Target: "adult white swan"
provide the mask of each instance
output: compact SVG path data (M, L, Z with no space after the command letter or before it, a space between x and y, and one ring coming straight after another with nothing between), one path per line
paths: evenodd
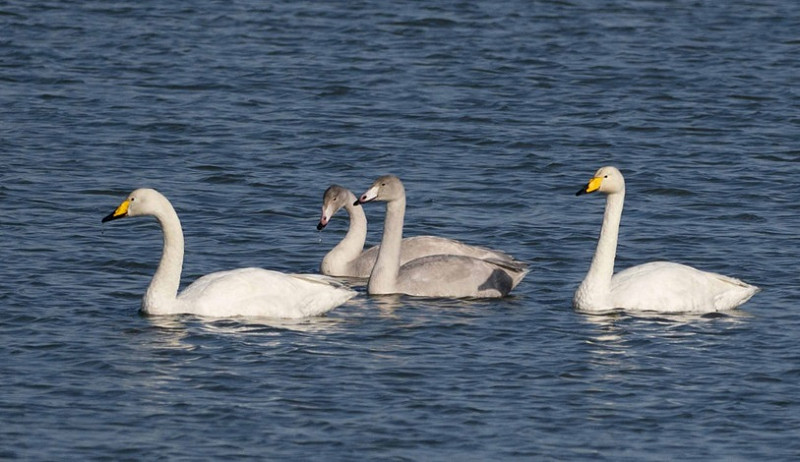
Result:
M344 238L324 256L320 266L321 273L333 276L359 277L364 278L369 277L378 255L380 245L364 250L367 233L367 221L363 208L355 204L357 198L350 190L338 185L332 185L324 192L321 216L316 229L322 230L339 210L344 208L349 217L349 228ZM424 256L441 254L464 255L482 259L493 259L514 265L518 263L509 254L483 247L468 245L455 240L433 236L415 236L402 239L400 254L400 265Z
M733 309L749 300L760 289L732 277L701 271L690 266L669 262L652 262L632 267L614 275L614 264L620 223L625 193L625 184L623 176L617 168L608 166L599 169L591 180L576 195L598 191L607 194L606 206L598 244L587 275L574 294L573 304L578 310L593 311L605 311L619 308L631 310L652 311L675 313L699 313L720 311Z
M458 298L475 297L487 298L506 296L528 273L527 265L521 262L495 259L482 259L464 255L431 255L412 260L402 265L400 256L406 199L405 191L402 182L396 176L389 175L378 178L358 200L359 205L375 200L386 202L386 215L382 240L376 261L369 278L367 289L369 294L392 294L399 293L417 296Z
M101 220L105 222L125 217L154 216L160 224L163 234L163 251L159 265L142 301L142 312L152 315L168 315L185 313L211 317L251 316L281 318L299 318L320 315L342 304L354 296L356 292L325 276L315 275L288 274L257 268L244 268L212 273L199 278L178 295L184 252L184 238L178 215L166 197L152 189L136 189L112 213Z

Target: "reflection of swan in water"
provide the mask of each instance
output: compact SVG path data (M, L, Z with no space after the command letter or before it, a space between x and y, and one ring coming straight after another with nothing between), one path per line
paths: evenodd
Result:
M257 268L244 268L208 274L198 279L178 295L184 252L184 238L179 218L169 201L157 191L150 189L137 189L131 193L114 212L103 218L104 222L126 217L145 216L154 216L161 226L164 242L161 260L142 301L142 312L153 315L191 314L210 317L250 316L255 317L298 318L322 315L353 297L357 293L334 280L320 275L288 274Z
M363 208L355 204L356 198L352 192L342 186L332 185L324 192L321 216L316 229L322 230L339 209L344 208L349 217L349 227L345 236L323 259L320 266L320 273L333 276L369 277L378 255L380 246L374 246L364 250L367 233L367 220ZM451 239L434 236L415 236L401 239L400 262L401 266L415 259L433 255L462 255L485 260L490 259L507 262L513 265L518 263L508 254L484 247L470 245Z
M734 310L721 313L663 313L616 310L604 314L580 312L580 319L586 324L580 329L587 331L582 335L586 338L588 361L592 370L600 375L604 381L629 380L629 377L624 377L624 372L643 367L641 362L638 358L643 354L643 348L651 353L647 355L651 357L654 343L671 352L685 348L696 348L696 334L700 331L724 332L728 329L734 329L752 316L741 310Z
M620 330L619 325L623 323L642 323L648 325L663 325L670 328L683 325L692 325L708 323L739 324L753 315L741 310L732 310L723 312L701 313L686 312L678 313L662 313L650 311L632 311L619 309L600 313L582 312L582 319L606 333L612 333L615 338Z
M401 294L390 294L377 297L358 298L357 301L366 300L369 305L367 310L348 310L347 316L348 320L352 320L357 316L361 316L371 321L375 319L377 309L379 318L392 322L393 327L404 329L426 328L432 325L458 325L460 329L473 325L477 328L486 319L487 313L497 309L497 301L493 299L469 298L443 298L411 297ZM515 304L512 299L508 304Z
M269 349L288 347L296 347L296 338L289 333L314 334L324 334L341 333L350 328L348 319L336 316L336 311L328 316L296 319L286 318L262 318L202 319L191 315L171 316L149 316L146 321L155 328L148 332L147 348L154 349L194 351L197 347L196 340L198 335L212 335L236 339L251 346L250 350L268 354Z
M187 329L186 322L179 316L152 316L147 318L149 324L155 328L148 331L148 339L146 343L150 349L169 349L191 351L196 346L185 341L186 337L190 337L190 333Z
M386 202L386 215L381 246L368 282L368 293L372 295L401 294L429 297L460 298L472 297L485 298L504 297L524 278L528 271L526 264L516 261L477 258L461 255L431 255L413 260L401 266L401 248L406 199L405 191L402 182L395 176L388 175L378 178L372 185L359 199L360 205L374 200Z
M247 323L229 322L217 322L205 323L200 327L205 331L225 335L242 335L260 337L264 337L266 343L275 344L281 343L280 332L285 331L304 333L334 333L343 327L345 320L331 316L300 318L247 318ZM274 342L267 340L274 337Z
M574 294L573 305L582 311L599 312L622 308L628 310L682 313L683 312L706 313L733 309L749 300L759 289L738 279L714 273L702 271L689 266L670 262L652 262L632 267L614 274L614 265L619 228L625 194L625 184L622 174L615 167L603 167L597 171L586 187L579 190L578 195L598 191L608 195L599 241L587 275Z

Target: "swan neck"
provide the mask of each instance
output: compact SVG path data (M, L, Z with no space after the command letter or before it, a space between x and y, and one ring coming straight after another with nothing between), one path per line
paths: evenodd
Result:
M345 236L342 240L335 248L340 249L348 255L350 261L357 258L363 249L366 240L367 232L367 221L365 213L362 206L353 205L356 196L352 195L352 200L348 200L348 204L344 207L349 216L349 227Z
M356 199L354 195L350 193L345 209L349 217L349 225L348 230L343 239L326 254L321 263L320 269L323 274L347 274L349 265L360 256L363 250L367 234L367 220L362 206L352 205Z
M184 238L179 218L173 208L169 207L155 216L162 229L163 241L163 247L161 259L143 300L143 311L152 314L169 314L177 302L177 294L180 283L184 253Z
M373 294L387 294L396 293L396 287L399 270L406 199L404 197L387 202L386 214L381 245L377 258L368 283L368 293Z
M366 239L367 231L367 221L363 206L356 206L352 204L356 199L354 195L352 195L352 200L348 199L348 203L345 207L350 219L350 225L347 233L345 239L360 243L362 249Z
M611 282L614 272L615 260L619 230L625 195L624 190L608 195L601 229L596 250L587 274L579 289L591 294L593 305L608 308L613 308L611 298Z

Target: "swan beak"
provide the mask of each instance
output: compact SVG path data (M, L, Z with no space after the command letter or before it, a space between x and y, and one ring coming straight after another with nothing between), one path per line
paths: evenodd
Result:
M323 214L320 219L317 226L317 230L320 231L325 228L329 221L329 220L325 214Z
M329 205L326 204L322 206L321 212L320 219L317 226L317 230L320 231L327 226L327 225L335 212L334 210L331 210Z
M358 205L373 201L377 198L377 188L373 187L360 196L358 200L353 205Z
M603 177L593 177L588 183L585 187L579 190L576 194L577 196L594 192L600 189Z
M120 218L127 216L129 205L129 200L126 200L120 204L114 212L105 217L100 221L103 223Z

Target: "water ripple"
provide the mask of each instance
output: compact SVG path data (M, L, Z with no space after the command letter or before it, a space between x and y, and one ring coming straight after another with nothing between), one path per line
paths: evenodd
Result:
M798 440L798 260L800 212L794 185L800 172L796 80L798 5L789 1L709 3L515 2L504 4L377 3L254 2L178 4L146 1L131 5L53 1L1 5L0 121L4 128L0 175L2 290L0 396L2 459L54 459L64 454L93 459L211 458L452 460L458 458L635 460L694 459L794 460L800 451ZM183 285L208 272L252 265L293 272L316 272L321 258L345 233L346 219L338 216L322 234L316 231L321 194L333 182L360 192L385 172L403 177L409 197L405 235L435 234L502 249L531 264L532 271L509 298L497 301L367 297L362 281L352 281L360 295L324 318L298 321L259 319L210 320L188 316L153 318L139 314L140 300L160 256L161 239L152 219L102 226L99 221L135 187L157 187L173 201L186 232ZM739 312L697 316L576 313L571 307L571 295L589 265L602 219L603 199L573 197L599 166L617 164L626 175L627 194L616 267L663 258L741 277L764 289ZM368 243L379 243L384 211L370 207Z

